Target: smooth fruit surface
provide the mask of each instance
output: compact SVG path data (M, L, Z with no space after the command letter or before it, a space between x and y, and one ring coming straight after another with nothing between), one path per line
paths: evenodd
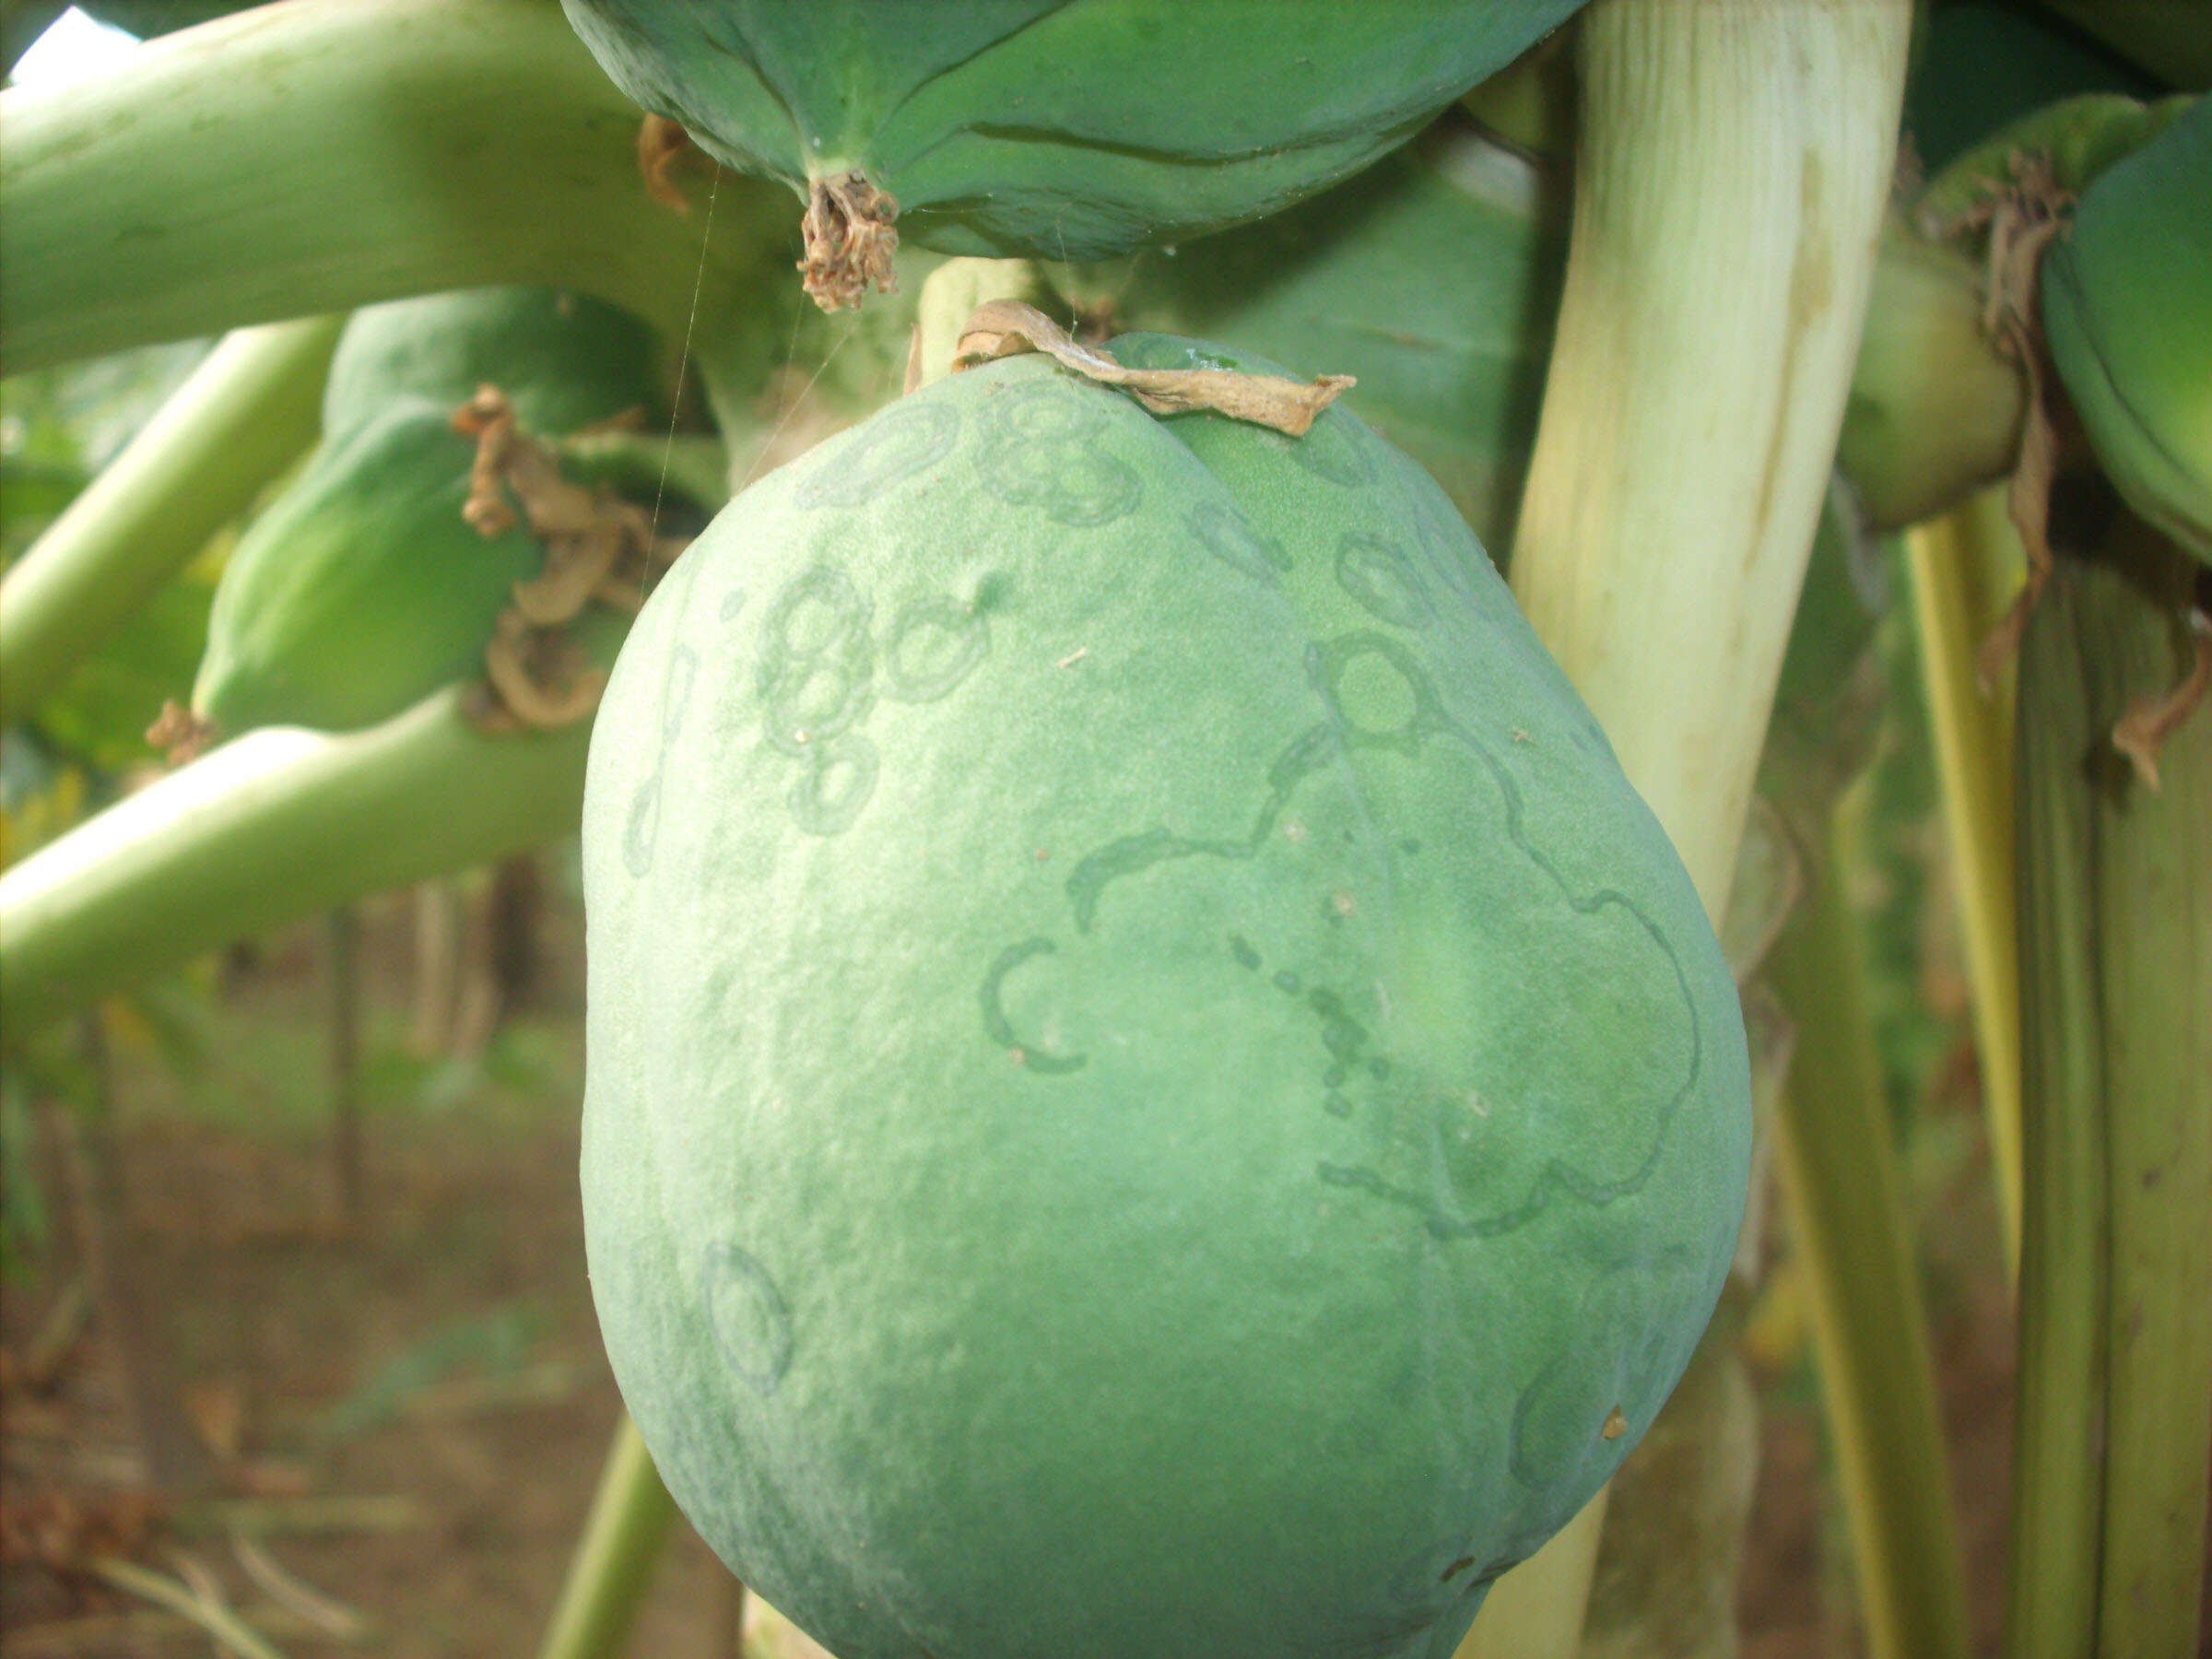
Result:
M522 426L536 434L565 434L633 412L648 412L661 402L657 379L658 340L649 325L628 312L572 291L529 286L479 288L362 307L349 320L333 361L324 400L324 429L343 433L400 395L427 397L457 408L487 382L499 385L512 400Z
M2202 97L2152 141L2097 176L2083 196L2069 232L2053 245L2043 265L2041 308L2053 359L2100 461L2128 505L2201 559L2212 564L2212 99Z
M594 733L583 826L590 980L582 1191L593 1288L615 1374L671 1491L742 1578L843 1659L1440 1658L1450 1653L1493 1576L1567 1521L1642 1433L1677 1380L1719 1291L1741 1218L1749 1142L1747 1067L1736 993L1689 881L1593 722L1433 482L1341 409L1296 440L1207 415L1160 418L1036 357L996 362L915 393L747 490L682 557L626 641ZM1139 366L1269 367L1171 336L1132 336L1111 348Z
M1279 0L1263 8L1237 0L971 0L958 6L888 0L563 0L572 24L616 83L644 107L678 122L707 149L735 169L783 179L806 194L811 182L858 172L896 199L900 230L940 253L1084 260L1257 217L1352 171L1408 136L1421 122L1561 22L1581 0Z
M324 397L324 437L304 470L242 532L219 581L192 707L226 735L270 724L348 731L382 721L451 681L474 676L515 583L538 574L544 549L523 527L484 536L464 518L477 444L454 428L453 413L485 383L505 391L526 432L561 436L657 404L657 339L644 322L605 303L548 288L476 288L362 308L342 334Z
M487 539L463 519L475 443L453 429L447 406L404 397L315 453L306 469L241 535L218 583L192 705L226 734L277 724L343 732L377 723L440 687L478 671L486 643L516 581L535 575L543 557L535 541L520 528Z

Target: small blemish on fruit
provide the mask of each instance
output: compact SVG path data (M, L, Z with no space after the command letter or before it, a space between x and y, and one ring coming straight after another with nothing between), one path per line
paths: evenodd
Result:
M1283 828L1285 838L1295 843L1304 841L1307 831L1302 823L1294 819L1285 821Z
M1470 1556L1461 1558L1446 1568L1441 1576L1440 1582L1447 1582L1461 1572L1476 1565L1476 1559Z
M1525 729L1517 726L1512 729L1512 739L1514 743L1524 745L1533 744L1533 738Z
M1242 935L1231 935L1230 943L1232 955L1239 964L1249 971L1256 971L1261 964L1261 956Z
M1608 1414L1601 1431L1603 1438L1608 1441L1619 1439L1627 1431L1628 1424L1620 1406L1617 1404Z
M1072 653L1057 660L1056 665L1066 669L1088 655L1088 646L1079 646Z

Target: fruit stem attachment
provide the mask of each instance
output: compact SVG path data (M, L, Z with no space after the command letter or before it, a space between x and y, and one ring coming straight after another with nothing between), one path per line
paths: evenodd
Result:
M1125 392L1150 413L1165 416L1203 410L1261 425L1294 437L1305 434L1321 413L1357 381L1347 374L1322 375L1311 383L1214 366L1172 370L1129 368L1077 342L1064 330L1029 304L1003 299L984 303L971 316L952 363L955 371L1008 356L1041 351L1069 371L1093 382Z
M897 200L856 168L840 175L811 180L808 207L802 220L803 257L798 263L806 293L826 312L858 307L870 288L889 294L898 288L892 261L898 246Z
M103 640L315 440L322 390L344 318L321 317L237 330L223 339L121 453L0 578L0 706L25 712L58 686L75 665Z

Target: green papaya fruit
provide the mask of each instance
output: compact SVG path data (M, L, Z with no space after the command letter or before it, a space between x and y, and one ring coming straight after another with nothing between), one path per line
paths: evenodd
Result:
M643 322L601 302L545 288L516 288L433 296L366 307L349 321L335 356L324 404L324 437L301 474L246 529L223 569L193 700L194 712L224 734L277 723L346 731L382 722L447 682L479 672L485 647L516 582L536 575L544 555L535 538L518 527L487 538L463 518L477 445L453 426L453 412L487 382L506 391L525 430L559 436L659 402L656 337Z
M535 433L564 435L630 412L660 406L658 337L648 324L626 311L572 291L535 287L494 287L410 299L364 307L350 319L333 359L323 406L325 431L345 431L399 395L425 397L457 408L484 383L496 383L509 395L522 426Z
M1031 1659L1046 1654L1208 1659L1444 1659L1494 1579L1576 1512L1653 1419L1714 1305L1740 1226L1748 1158L1748 1076L1736 990L1689 880L1594 723L1434 483L1346 410L1328 409L1302 440L1205 414L1163 418L1030 356L933 383L752 486L715 520L648 602L619 656L592 740L582 828L589 981L582 1189L592 1284L614 1373L671 1492L741 1578L842 1659ZM1130 335L1109 348L1133 367L1274 368L1183 338Z
M2054 365L2104 471L2131 508L2203 561L2212 562L2212 98L2200 96L2154 139L2098 174L2080 200L2070 230L2053 244L2042 265L2041 316Z
M572 24L617 84L646 108L680 123L706 150L736 170L784 179L809 199L809 227L841 263L850 234L855 264L815 288L826 304L856 302L869 250L901 234L946 253L1082 261L1260 217L1367 164L1566 18L1581 0L1383 0L1353 8L1337 0L1289 0L1258 10L1237 0L979 0L958 7L898 0L563 0Z
M305 471L243 534L218 583L193 699L194 711L228 734L275 724L345 732L376 723L447 682L477 672L498 612L508 603L513 583L536 572L542 550L520 527L487 539L463 519L476 443L453 429L450 407L425 399L402 397L315 453Z

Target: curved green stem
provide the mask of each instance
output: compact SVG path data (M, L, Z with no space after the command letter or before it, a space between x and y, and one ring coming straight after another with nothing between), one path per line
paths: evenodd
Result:
M653 201L641 188L635 147L641 114L606 78L550 0L292 0L147 42L120 72L86 85L0 94L0 253L8 286L0 347L10 371L408 294L496 283L535 282L575 288L632 309L680 342L691 332L696 291L698 333L713 335L757 293L796 293L790 260L798 213L788 192L756 180L722 176L705 257L703 190L687 215Z
M576 830L590 723L545 733L488 737L463 718L458 687L440 692L382 725L336 738L289 727L249 733L100 813L0 875L0 1005L11 1028L21 1030L230 942L373 893L489 861Z
M539 1659L618 1659L660 1558L676 1508L632 1420L625 1413L617 1426L597 1491L539 1654Z
M1969 980L2002 1238L2008 1274L2017 1284L2020 1241L2020 963L2016 910L2010 686L1984 693L1976 686L1977 658L2018 576L2000 584L1996 544L2011 539L2016 568L2020 558L1998 492L1986 492L1940 518L1904 535L1921 664L1935 747L1944 829L1957 895L1962 950Z
M1777 1124L1777 1147L1797 1254L1806 1268L1821 1383L1858 1571L1860 1598L1873 1659L1964 1659L1970 1651L1963 1571L1931 1352L1900 1171L1893 1146L1846 881L1839 813L1831 815L1807 910L1781 937L1768 969L1775 990L1793 1015L1796 1047Z
M320 317L239 330L225 338L103 472L0 578L0 706L21 712L41 700L75 665L315 440L323 383L344 319Z

